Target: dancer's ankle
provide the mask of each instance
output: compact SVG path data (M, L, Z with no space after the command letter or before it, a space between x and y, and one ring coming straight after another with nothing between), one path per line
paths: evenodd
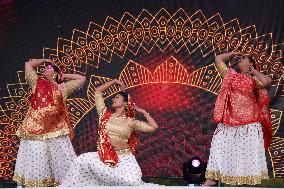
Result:
M217 183L217 181L212 179L206 179L206 180L203 185L204 186L215 186Z

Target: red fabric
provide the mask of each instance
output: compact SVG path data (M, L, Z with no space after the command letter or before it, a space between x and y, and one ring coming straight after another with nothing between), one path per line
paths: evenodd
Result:
M26 132L34 135L40 135L55 132L62 129L67 126L64 124L59 124L62 122L62 118L67 124L69 129L69 136L72 141L74 137L74 133L73 129L68 112L66 108L65 103L57 85L50 81L42 79L39 79L36 86L35 91L32 97L31 104L33 111L40 111L37 116L41 116L40 119L31 117L28 120L27 124L25 128ZM36 123L42 127L36 130L35 130L30 122ZM51 108L43 112L43 108L48 107L50 104Z
M219 122L229 125L236 126L256 122L261 122L261 113L256 100L255 90L256 88L256 82L252 78L245 75L237 73L233 69L229 69L223 81L220 93L217 98L215 105L214 114L214 121L218 123Z
M269 103L269 98L267 94L264 89L258 89L255 81L250 77L236 72L232 69L229 69L223 81L220 93L217 98L215 105L214 114L214 122L219 123L223 123L232 126L238 126L251 123L258 122L262 122L262 128L264 132L264 138L265 148L267 149L271 141L272 133L272 125L270 120Z
M257 101L262 114L262 121L261 121L264 140L264 145L266 150L268 149L271 143L272 137L272 128L271 117L270 113L269 104L270 100L266 90L264 89L260 89L256 91L256 93Z
M101 161L106 164L110 164L111 166L115 166L118 164L119 160L118 156L114 149L112 147L110 143L109 137L108 133L106 129L106 125L111 115L111 112L107 110L104 110L103 114L100 117L100 127L98 132L99 136L98 145L98 153Z
M116 152L111 145L108 133L106 129L106 125L111 115L111 111L105 109L101 116L100 117L100 127L98 132L99 136L98 145L98 153L101 161L106 164L110 164L112 166L117 166L119 160L118 156ZM128 141L129 146L132 153L135 154L135 152L139 143L139 141L137 137L135 132L132 132ZM134 105L134 104L129 96L127 111L127 117L133 118L135 116Z
M131 152L134 154L136 153L136 150L139 143L139 141L135 132L132 132L128 141L128 143L130 147ZM130 96L129 94L128 96L128 100L127 113L127 117L134 118L135 114L135 110L134 107L135 105Z
M35 110L37 110L48 106L49 105L54 105L53 92L52 88L54 84L50 81L45 80L43 79L39 79L36 86L35 91L32 97L31 104L32 108Z

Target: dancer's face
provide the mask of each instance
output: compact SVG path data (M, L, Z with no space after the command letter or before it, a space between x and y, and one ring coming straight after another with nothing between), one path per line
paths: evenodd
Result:
M248 71L250 66L251 66L251 64L248 58L249 57L244 56L242 57L241 58L241 59L238 64L238 67L241 72L246 71Z
M124 97L120 94L116 94L114 98L112 100L112 108L115 108L113 109L117 108L126 107L124 106L128 103L124 101Z
M46 67L43 73L43 77L46 79L51 76L52 76L56 73L53 67L51 66L53 65L50 65L46 66Z

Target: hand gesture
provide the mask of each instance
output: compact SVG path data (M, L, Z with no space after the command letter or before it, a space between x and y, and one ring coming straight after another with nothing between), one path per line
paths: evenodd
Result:
M235 52L233 51L231 52L233 56L239 57L243 56L243 54L239 52Z
M123 91L126 87L124 83L119 80L116 79L116 84L120 85L120 89Z
M45 62L49 63L53 63L53 60L49 59L45 59L44 58Z
M252 74L255 70L256 69L252 66L254 65L250 65L249 70Z
M143 109L139 107L136 105L135 104L134 109L139 113L146 114L147 112Z
M62 82L67 79L66 75L64 74L63 73L60 79L61 83Z

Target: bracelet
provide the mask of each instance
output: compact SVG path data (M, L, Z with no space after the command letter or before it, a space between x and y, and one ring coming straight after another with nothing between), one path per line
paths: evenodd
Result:
M145 113L147 114L143 114L144 116L149 115L151 114L148 112Z

